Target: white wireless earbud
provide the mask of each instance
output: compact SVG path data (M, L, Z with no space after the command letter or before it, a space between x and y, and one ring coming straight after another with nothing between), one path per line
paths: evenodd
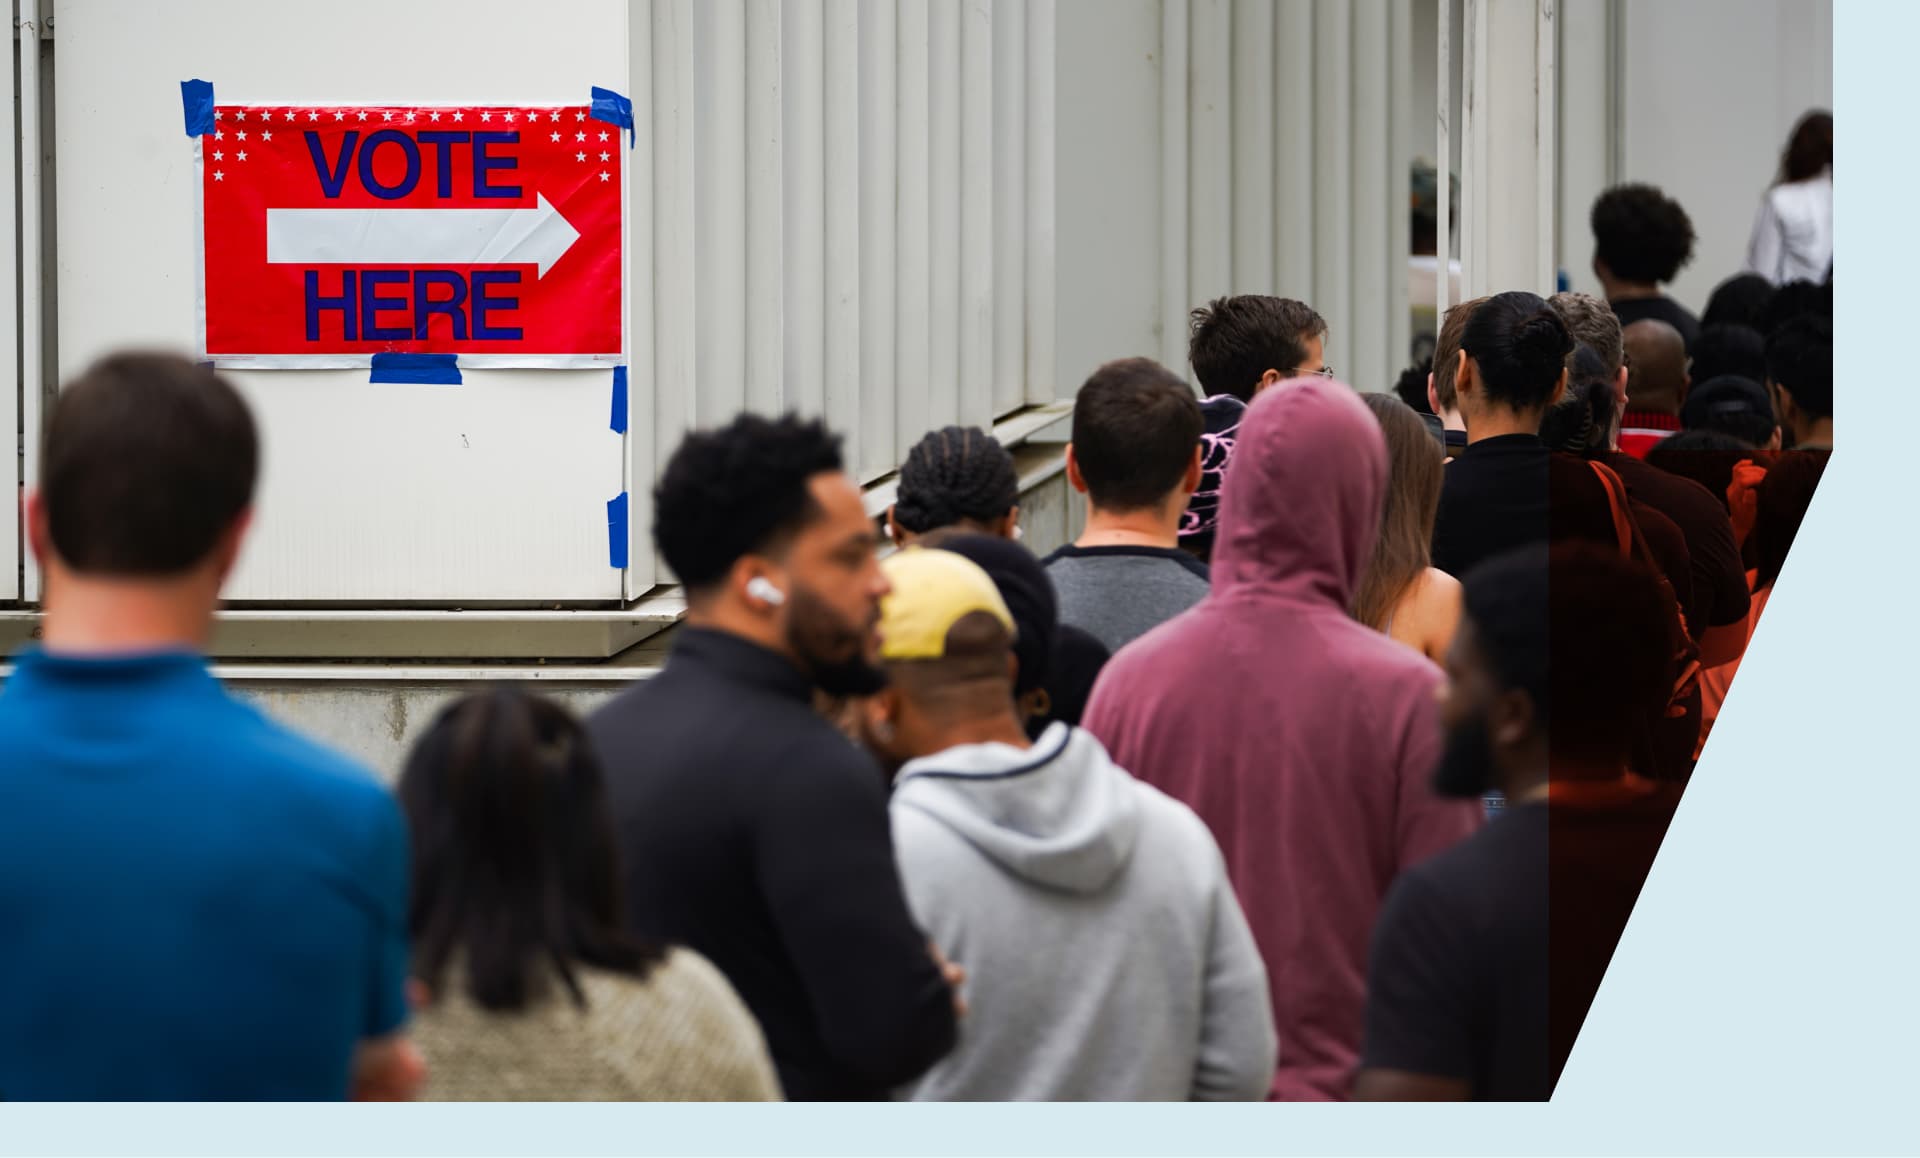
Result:
M769 605L775 607L783 605L786 599L784 592L764 576L756 576L749 580L745 588L747 593Z
M1016 524L1013 529L1012 537L1014 542L1018 542L1024 539L1024 529L1020 525Z

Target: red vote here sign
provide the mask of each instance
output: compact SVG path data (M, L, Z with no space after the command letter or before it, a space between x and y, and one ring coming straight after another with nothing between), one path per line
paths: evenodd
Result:
M355 367L379 353L457 354L468 365L612 365L623 353L623 132L581 106L376 107L218 105L213 130L198 137L203 198L202 310L206 356L225 365Z

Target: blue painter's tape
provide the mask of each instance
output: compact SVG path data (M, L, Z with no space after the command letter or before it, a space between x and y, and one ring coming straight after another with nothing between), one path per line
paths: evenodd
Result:
M370 383L399 383L457 385L463 383L455 355L405 352L383 352L372 354Z
M214 93L212 82L196 79L181 81L181 87L186 135L195 138L215 130Z
M617 433L626 434L628 423L628 368L623 365L613 368L610 428Z
M628 520L629 497L627 492L622 492L606 503L610 566L616 569L625 569L628 565Z
M632 104L630 99L612 90L594 86L591 89L590 115L597 120L618 125L628 131L630 149L634 147L636 140Z

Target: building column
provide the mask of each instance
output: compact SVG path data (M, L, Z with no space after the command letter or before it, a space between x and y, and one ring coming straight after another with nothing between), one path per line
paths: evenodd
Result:
M1556 183L1557 71L1556 0L1466 0L1463 53L1461 244L1463 294L1470 297L1520 288L1547 296L1556 289Z

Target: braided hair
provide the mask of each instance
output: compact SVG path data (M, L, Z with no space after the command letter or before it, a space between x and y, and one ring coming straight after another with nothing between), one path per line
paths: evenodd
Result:
M1005 517L1018 501L1018 482L1012 456L986 432L976 427L948 426L927 434L911 449L900 471L894 517L902 529L917 535L967 520L985 524Z

